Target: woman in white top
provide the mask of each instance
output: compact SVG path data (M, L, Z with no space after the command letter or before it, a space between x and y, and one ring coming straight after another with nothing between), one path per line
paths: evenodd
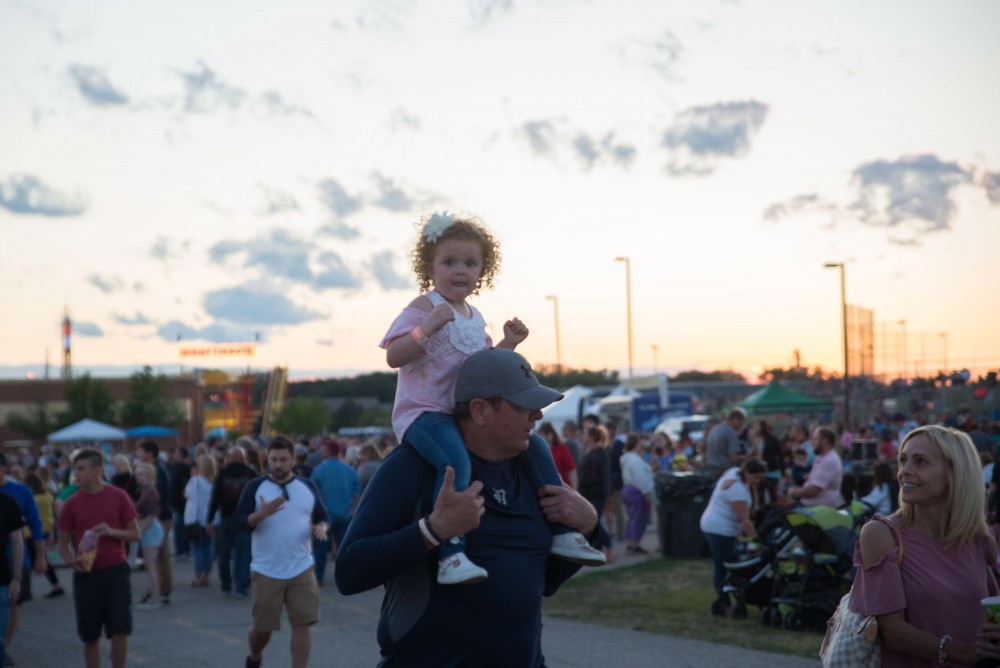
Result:
M631 554L644 554L648 552L638 544L649 523L653 492L653 476L651 468L637 451L639 441L635 435L629 435L626 441L624 452L620 459L623 483L622 496L627 515L627 522L625 534L627 543L627 552Z
M707 506L701 517L700 527L708 542L713 561L713 583L718 599L712 607L713 614L726 614L730 606L729 596L723 592L723 583L725 576L725 562L735 557L737 537L741 534L752 540L757 538L757 533L750 516L752 498L749 488L760 483L766 471L766 465L759 459L749 459L739 468L733 467L724 472L717 482Z
M215 464L210 456L202 455L197 457L195 466L192 470L192 476L185 487L184 494L187 501L185 506L184 517L185 527L197 526L197 537L191 545L194 563L194 579L191 584L196 587L208 586L212 562L212 537L205 531L208 524L208 513L212 490L212 485L215 475Z
M880 462L874 466L873 475L873 487L871 493L859 499L877 514L883 516L889 516L892 512L892 504L890 484L893 475L889 464L885 462Z

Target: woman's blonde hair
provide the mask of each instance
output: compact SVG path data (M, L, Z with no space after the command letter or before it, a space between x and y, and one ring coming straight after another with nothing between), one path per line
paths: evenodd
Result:
M113 466L117 464L120 465L123 470L131 474L133 471L131 463L129 459L126 455L120 453L115 455L111 458L111 462Z
M479 219L466 214L458 214L453 217L453 222L432 241L427 239L427 226L432 216L425 216L418 225L418 237L410 256L412 268L417 277L421 293L429 291L431 287L433 271L434 252L438 244L443 241L453 240L478 242L482 250L482 268L472 294L477 296L484 285L488 288L494 288L494 279L500 270L501 254L498 241L485 227Z
M153 465L148 463L141 463L136 466L135 473L138 476L141 472L145 477L146 484L155 487L156 481L156 471Z
M955 545L966 547L977 537L988 535L985 520L985 491L982 468L975 446L968 435L955 429L933 425L910 430L900 445L899 452L901 457L908 443L918 437L923 437L938 447L944 459L948 481L947 500L948 514L942 540L947 548ZM911 526L915 518L916 507L901 500L899 512L902 517L904 526Z
M210 481L213 481L215 477L216 469L215 463L211 456L207 455L201 455L196 458L196 465L198 469L198 474Z

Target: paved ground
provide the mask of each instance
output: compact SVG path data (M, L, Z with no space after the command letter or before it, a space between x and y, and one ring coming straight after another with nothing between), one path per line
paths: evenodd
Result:
M174 561L175 588L171 605L156 611L134 611L134 633L130 640L129 665L157 668L241 667L246 653L245 636L250 617L250 601L228 598L216 589L189 587L192 570L191 561ZM741 668L791 668L819 666L819 662L655 634L609 628L578 622L546 618L543 634L543 645L549 668L607 668L618 665L637 668L670 666L678 668L735 665ZM374 667L378 658L375 631L382 591L378 590L347 598L339 595L329 580L321 599L321 621L314 629L311 666ZM21 668L61 668L82 665L82 650L76 637L71 595L49 600L39 598L47 589L47 583L36 575L33 586L35 599L22 607L21 622L9 652ZM264 655L267 668L289 667L288 626L274 636ZM146 592L144 574L133 573L133 594ZM643 557L620 556L614 566L625 566ZM67 590L71 580L69 571L59 570L59 576ZM652 550L656 547L651 535L643 544ZM109 665L106 641L103 665Z

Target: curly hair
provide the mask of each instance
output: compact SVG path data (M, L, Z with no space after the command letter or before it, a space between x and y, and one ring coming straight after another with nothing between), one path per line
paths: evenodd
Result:
M425 231L430 215L423 216L417 225L418 235L416 242L410 254L411 266L418 279L421 294L431 289L433 269L434 251L440 242L449 240L472 241L479 242L483 253L481 273L471 294L478 295L482 286L493 289L495 277L499 274L501 261L499 242L485 227L479 219L471 215L459 214L454 217L453 223L443 231L435 241L428 241Z

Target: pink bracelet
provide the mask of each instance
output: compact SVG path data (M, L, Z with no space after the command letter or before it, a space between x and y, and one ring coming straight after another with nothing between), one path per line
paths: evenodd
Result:
M425 336L420 325L419 325L413 329L410 334L413 339L420 347L425 348L430 340Z

